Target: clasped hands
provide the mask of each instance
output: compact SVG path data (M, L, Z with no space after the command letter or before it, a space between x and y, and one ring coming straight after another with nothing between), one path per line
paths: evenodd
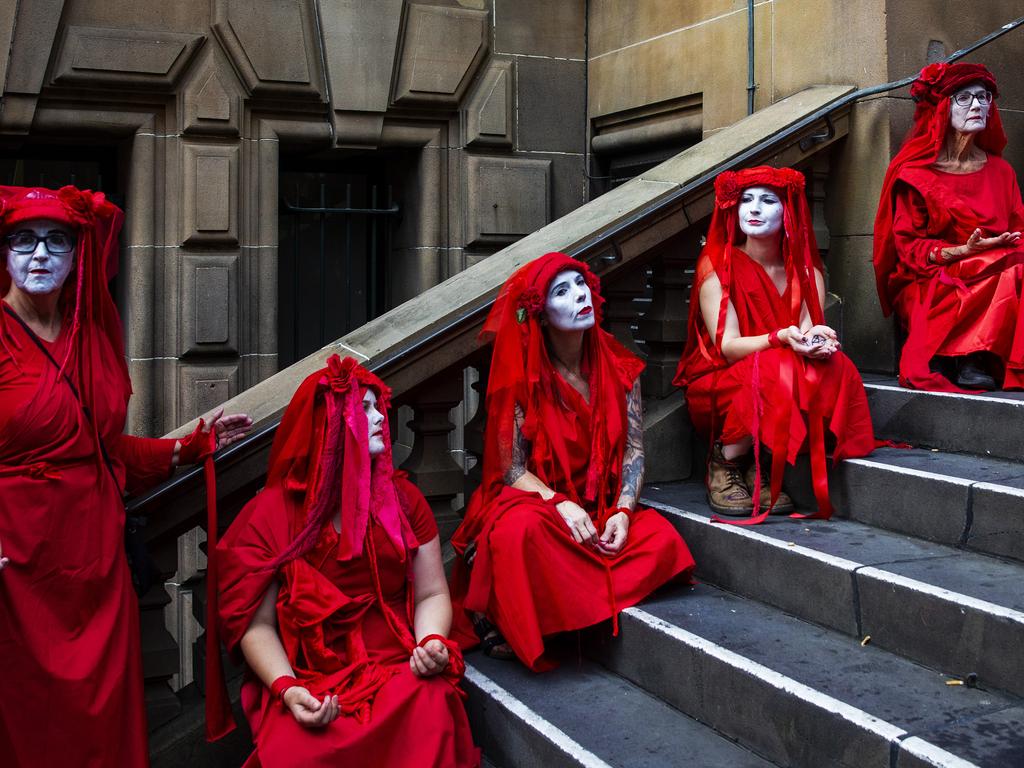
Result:
M337 695L327 694L320 700L301 685L295 685L285 689L281 700L297 722L302 726L313 729L326 727L341 714ZM449 662L449 650L437 639L428 641L424 646L415 647L410 657L410 668L415 675L426 678L440 674L446 669Z
M982 229L978 228L973 231L965 245L934 249L929 256L930 262L942 264L946 264L998 247L1006 247L1015 245L1019 243L1022 235L1020 231L1010 232L1008 231L992 237L984 237Z
M842 348L837 335L833 328L823 325L815 325L806 331L802 331L796 326L780 329L777 334L779 339L800 355L813 359L829 359L833 354Z
M622 549L626 542L629 525L629 516L624 512L619 512L609 517L606 522L604 532L599 535L588 513L576 503L566 500L556 505L556 509L566 524L574 540L579 544L589 546L604 554L615 555Z

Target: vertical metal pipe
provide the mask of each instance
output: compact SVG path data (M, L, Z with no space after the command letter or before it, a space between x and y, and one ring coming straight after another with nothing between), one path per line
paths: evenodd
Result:
M352 214L347 212L344 216L345 224L345 248L344 252L345 286L345 303L346 309L345 332L352 330L352 265L351 240ZM346 183L346 190L345 207L350 209L352 206L351 183Z
M755 75L754 9L754 0L748 0L748 74L747 97L747 115L754 113L754 97L756 88Z
M291 218L293 230L293 249L290 260L290 270L292 285L292 305L290 309L292 328L292 343L291 358L288 363L293 362L299 358L300 338L300 295L299 278L300 272L299 268L301 256L301 222L298 214L292 214ZM301 207L300 183L296 180L295 189L295 204Z
M321 180L320 187L319 240L319 266L320 288L319 317L319 339L321 348L327 343L326 331L326 302L327 280L326 255L326 214L324 210L326 206L326 184Z
M378 230L381 226L386 224L386 216L369 216L371 239L369 251L369 277L367 283L368 288L367 305L367 320L375 318L378 314L377 266L377 250ZM376 209L378 204L377 185L373 184L371 188L371 208Z

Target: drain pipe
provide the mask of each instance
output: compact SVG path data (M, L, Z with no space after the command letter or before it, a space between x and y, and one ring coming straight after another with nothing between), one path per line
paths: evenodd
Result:
M747 115L754 113L754 97L757 86L755 80L755 53L754 30L754 0L748 0L748 73L747 96Z

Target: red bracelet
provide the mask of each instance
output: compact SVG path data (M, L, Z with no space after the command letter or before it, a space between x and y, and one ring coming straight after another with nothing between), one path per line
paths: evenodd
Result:
M548 501L554 506L566 501L570 501L570 499L564 494L556 492Z
M447 647L448 643L449 642L447 638L439 634L430 634L422 638L418 643L418 647L425 647L426 644L432 640L438 640Z
M275 679L271 686L271 691L273 698L283 703L283 696L286 690L294 686L300 686L301 684L294 676L282 675Z
M770 348L780 348L784 346L784 342L779 338L779 331L782 329L778 329L771 331L768 335L768 342Z
M624 506L616 506L612 511L610 516L621 512L626 514L628 518L632 518L633 510L628 507Z

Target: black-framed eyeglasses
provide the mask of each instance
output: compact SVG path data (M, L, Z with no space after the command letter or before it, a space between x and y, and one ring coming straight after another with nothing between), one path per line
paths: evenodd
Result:
M953 100L958 106L965 107L971 106L973 100L977 99L979 105L984 106L990 104L993 98L993 94L986 90L985 91L973 92L965 91L957 93L953 96Z
M54 254L65 254L71 252L75 246L75 237L66 232L56 231L41 237L31 230L22 230L5 236L10 250L20 253L34 253L40 241L44 242L49 253Z

